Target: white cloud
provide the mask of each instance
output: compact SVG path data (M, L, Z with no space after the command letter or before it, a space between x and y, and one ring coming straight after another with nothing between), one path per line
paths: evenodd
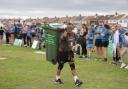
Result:
M102 13L102 14L109 13L115 13L116 11L119 12L123 12L127 13L128 11L128 0L96 0L0 0L0 16L32 16L38 17L49 16L57 16L74 15L78 15L80 14L87 15L91 14L90 15L94 14L98 12L99 14Z

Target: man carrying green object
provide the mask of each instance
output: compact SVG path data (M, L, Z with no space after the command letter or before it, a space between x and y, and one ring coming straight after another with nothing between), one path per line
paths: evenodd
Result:
M75 84L75 86L79 86L83 84L82 83L78 78L77 73L75 68L74 59L74 55L75 47L74 47L76 44L77 39L76 35L72 32L73 28L71 24L69 25L68 25L67 29L63 31L63 32L60 37L59 48L58 59L57 57L58 67L56 77L55 83L62 84L63 84L63 83L60 78L61 71L63 68L65 63L68 62L71 69L72 74L74 78Z

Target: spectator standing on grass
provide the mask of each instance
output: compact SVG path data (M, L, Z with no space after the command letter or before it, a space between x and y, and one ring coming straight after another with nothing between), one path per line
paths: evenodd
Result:
M6 40L6 44L10 44L10 39L9 41L10 36L9 27L6 23L5 25L5 30Z
M20 19L16 24L15 35L16 35L15 38L20 39L22 38L22 29L23 27L20 21Z
M87 24L82 24L82 28L80 32L80 42L81 40L80 44L82 49L82 52L80 58L85 58L83 57L87 58L87 54L86 43L86 39L83 37L87 35L88 29L86 25Z
M84 36L84 38L86 39L86 43L87 53L87 57L89 61L91 58L91 54L93 47L94 32L93 29L89 28L91 29L88 29L88 31L87 35Z
M32 45L32 31L30 27L29 26L29 30L27 32L27 47L31 47Z
M3 39L4 35L4 28L2 27L0 27L0 45L4 43Z
M125 29L120 26L122 25L118 24L117 23L116 28L119 32L119 43L118 52L119 50L118 62L120 62L121 58L121 54L120 53L123 47L123 41L124 37L123 37L125 33Z
M10 25L8 29L9 29L9 35L10 33L9 38L10 44L13 45L14 39L15 28L15 24L11 23L10 24Z
M29 29L29 25L24 24L26 25L23 26L22 33L23 43L26 48L27 45L27 33Z
M112 37L113 51L113 60L112 64L117 64L119 60L119 31L120 30L116 29L116 26L112 26L112 30L113 32Z
M37 27L36 30L36 39L38 40L39 44L39 49L40 51L42 47L41 47L43 40L42 34L43 36L43 30L41 28Z
M36 36L36 24L34 23L33 22L31 26L32 36L32 42L35 40Z
M108 47L111 34L111 29L109 25L105 24L104 27L104 29L103 29L101 34L100 34L102 38L101 41L102 39L102 49L103 57L103 61L106 62L107 61L108 53Z
M96 50L98 57L98 59L101 59L102 55L102 39L101 41L102 38L100 34L104 28L104 24L103 21L99 21L97 26L95 28L95 44Z
M113 30L113 62L111 63L116 64L120 64L121 60L121 53L120 53L123 47L123 37L122 36L124 35L125 31L121 26L120 24L116 24Z

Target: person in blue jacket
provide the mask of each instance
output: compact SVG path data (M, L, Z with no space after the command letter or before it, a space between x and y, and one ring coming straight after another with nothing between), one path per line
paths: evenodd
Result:
M110 38L112 31L111 33L111 29L109 25L105 24L104 27L104 28L101 34L102 40L101 38L102 44L102 49L103 57L103 61L105 61L106 63L108 54L108 47Z
M100 34L101 34L101 33L104 28L104 22L103 21L99 21L97 26L95 28L95 44L97 55L99 55L99 58L101 58L102 52L102 42L101 38L102 38Z

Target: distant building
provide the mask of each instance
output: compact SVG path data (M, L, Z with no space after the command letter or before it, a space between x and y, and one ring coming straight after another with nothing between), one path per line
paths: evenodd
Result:
M122 14L124 15L115 15L110 18L109 17L108 24L122 24L122 20L121 22L122 18L126 15Z
M70 21L71 23L76 24L81 24L82 20L84 17L85 16L80 15L78 16L74 16Z

